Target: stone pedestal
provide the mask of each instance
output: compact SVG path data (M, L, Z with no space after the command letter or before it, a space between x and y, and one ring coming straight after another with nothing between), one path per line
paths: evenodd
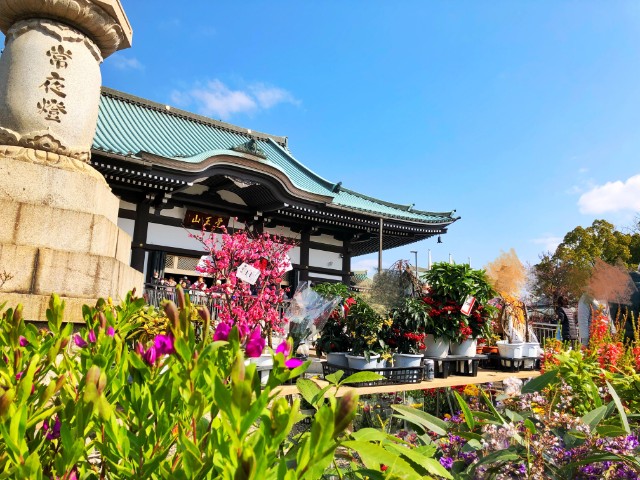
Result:
M0 28L6 36L5 48L0 61L0 219L5 228L0 230L0 270L13 276L0 287L0 302L23 303L25 319L44 320L49 294L56 292L67 300L67 320L82 321L81 306L95 302L98 297L123 297L129 289L142 287L142 274L130 267L131 238L117 227L118 200L111 192L103 177L87 163L97 121L101 79L99 66L103 58L130 45L131 30L118 0L0 0Z

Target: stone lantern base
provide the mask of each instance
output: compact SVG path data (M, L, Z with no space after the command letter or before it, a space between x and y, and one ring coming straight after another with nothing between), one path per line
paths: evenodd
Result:
M5 228L0 229L0 273L4 271L12 276L0 289L0 301L7 301L10 307L21 302L24 306L24 317L29 320L44 320L50 293L56 293L67 300L67 321L82 321L81 308L83 304L93 304L100 297L122 297L135 286L140 292L143 285L143 275L129 266L131 250L131 237L116 226L119 202L111 192L103 177L89 165L74 159L48 152L13 146L0 146L0 219Z

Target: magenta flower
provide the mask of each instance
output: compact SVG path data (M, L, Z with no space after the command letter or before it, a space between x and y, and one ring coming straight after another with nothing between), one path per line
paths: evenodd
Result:
M291 346L286 339L284 341L280 343L276 349L276 353L283 353L284 356L287 357L291 354Z
M154 365L156 361L158 356L157 353L155 346L150 346L146 351L143 356L143 358L148 365L152 366Z
M88 335L88 339L91 343L95 343L96 341L96 335L93 329L91 331L90 329Z
M76 334L73 338L75 343L78 347L83 348L87 346L88 344L81 336L80 334Z
M61 424L59 416L56 416L55 420L51 426L49 424L49 420L44 420L42 428L46 434L46 439L51 440L56 439L60 437L60 432Z
M247 342L245 346L245 350L248 357L252 358L259 357L262 353L266 344L265 340L261 335L261 329L259 324L251 333Z
M21 372L16 373L15 378L19 381L24 375L24 371L19 371Z
M155 336L154 342L154 346L158 355L171 354L175 352L174 345L174 339L172 335L164 335L160 334Z
M300 366L304 363L301 359L295 358L291 358L285 361L285 366L290 369L296 368Z
M111 326L110 325L107 329L106 334L109 336L114 337L115 335L115 331L113 327Z
M224 322L220 322L217 326L213 337L214 341L226 341L228 338L229 334L231 330L231 326L228 323Z
M19 345L22 347L26 347L29 343L25 337L24 336L20 336L19 339Z
M139 342L137 342L135 348L135 352L139 354L141 356L143 356L145 352L144 346Z

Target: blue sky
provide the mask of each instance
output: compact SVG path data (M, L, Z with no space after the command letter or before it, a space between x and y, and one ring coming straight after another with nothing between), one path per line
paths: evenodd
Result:
M458 263L469 259L478 268L512 247L523 261L533 262L577 225L588 226L595 218L605 218L620 227L630 226L640 207L640 173L637 164L640 141L640 3L617 1L398 1L303 2L299 1L171 2L164 0L121 0L134 29L134 46L104 61L103 85L257 130L288 137L291 150L298 159L324 177L371 196L432 211L455 210L463 218L452 226L440 245L434 239L384 253L385 265L401 258L414 260L409 252L417 247L420 266L425 265L429 248L435 261L447 259L450 252ZM376 256L354 258L353 269L377 264Z

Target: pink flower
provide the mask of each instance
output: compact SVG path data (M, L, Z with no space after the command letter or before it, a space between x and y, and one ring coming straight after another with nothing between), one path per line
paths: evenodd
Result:
M61 424L59 416L56 416L55 420L51 426L49 424L49 420L44 420L42 428L46 435L46 440L51 440L56 439L60 437L60 432Z
M96 341L96 335L93 329L90 329L88 335L88 339L91 343L95 343Z
M174 345L174 339L172 335L164 335L160 334L155 336L154 342L154 346L158 355L171 354L175 352Z
M245 349L247 356L252 358L259 357L262 353L264 349L265 345L265 340L261 335L261 330L259 324L252 332L246 344Z
M157 353L155 346L150 346L146 351L143 356L144 361L149 365L152 366L154 365L156 361L158 356Z
M25 337L24 336L20 336L19 339L19 345L22 347L26 347L29 343Z
M224 322L220 322L216 328L216 330L213 337L214 341L226 341L228 338L229 334L231 330L231 326L228 323Z
M109 336L114 337L115 335L115 331L113 327L111 326L110 325L107 329L106 334Z
M290 369L296 368L303 364L304 363L301 359L295 358L291 358L285 361L285 366L289 368Z
M283 353L284 356L287 357L291 354L291 346L287 340L284 340L284 341L280 343L276 349L276 353Z
M81 336L80 334L76 334L73 338L75 343L78 347L83 348L87 346L88 344Z
M141 356L143 356L145 352L144 346L139 342L136 343L135 349L136 353L137 353Z

